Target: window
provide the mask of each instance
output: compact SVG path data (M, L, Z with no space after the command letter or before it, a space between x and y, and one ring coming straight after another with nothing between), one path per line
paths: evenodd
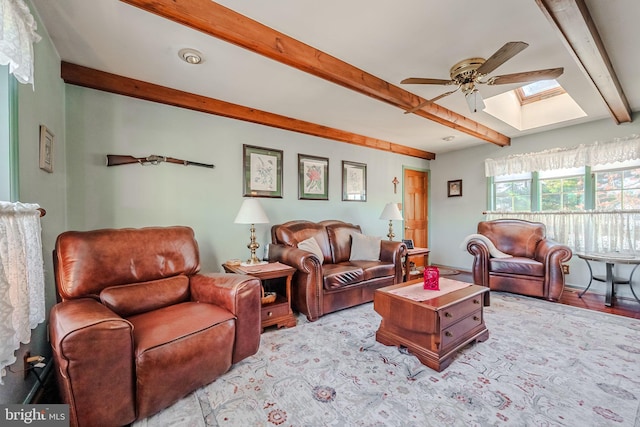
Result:
M516 89L515 91L521 105L524 105L566 93L556 80L544 80L540 81L534 82Z
M595 208L599 210L625 210L640 209L640 161L627 161L629 162L618 163L618 168L614 169L609 165L602 166L595 168L593 174L595 193Z
M495 198L495 209L503 211L531 211L531 183L532 181L530 172L524 174L500 176L495 178L494 190Z
M17 109L16 100L17 85L15 80L9 73L8 66L0 66L0 200L7 201L13 201L18 200L18 189L17 180L18 172L16 127L17 129L16 113Z
M585 209L585 183L584 168L577 168L573 169L557 170L539 173L540 211L572 211Z

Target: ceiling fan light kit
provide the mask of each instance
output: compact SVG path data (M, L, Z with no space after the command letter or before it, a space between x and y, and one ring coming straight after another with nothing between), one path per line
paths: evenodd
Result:
M420 109L428 103L438 100L459 90L463 92L471 112L485 109L485 105L476 85L481 84L495 85L530 82L558 78L563 72L563 68L557 68L531 71L491 77L486 80L481 80L504 63L526 48L529 44L519 41L517 42L508 42L486 60L479 57L465 59L455 64L450 70L450 80L427 78L408 78L401 81L402 84L458 85L457 89L453 90L421 103L406 111L405 113L411 113Z

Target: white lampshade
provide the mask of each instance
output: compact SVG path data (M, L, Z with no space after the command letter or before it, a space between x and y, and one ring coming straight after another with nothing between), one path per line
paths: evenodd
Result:
M387 203L384 208L380 216L380 219L387 220L403 220L402 215L396 203Z
M258 200L251 198L246 198L243 202L239 211L233 223L244 224L252 224L269 223L269 220L266 214Z

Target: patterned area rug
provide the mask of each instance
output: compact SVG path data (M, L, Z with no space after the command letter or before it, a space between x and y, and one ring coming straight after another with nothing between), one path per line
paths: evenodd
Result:
M328 315L313 323L300 316L296 328L266 331L262 336L261 348L256 355L236 365L220 379L200 389L158 414L133 424L138 427L173 426L565 426L634 426L640 424L640 321L504 293L493 292L484 317L491 336L487 341L470 345L461 351L447 369L439 373L428 368L404 350L385 346L375 341L375 332L381 320L370 303Z

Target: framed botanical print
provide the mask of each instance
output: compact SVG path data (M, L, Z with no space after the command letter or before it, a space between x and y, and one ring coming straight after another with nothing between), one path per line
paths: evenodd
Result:
M298 198L302 200L328 200L329 160L328 158L306 155L302 154L298 154L298 166L299 182L298 187L299 191Z
M462 180L460 179L461 180L456 180L448 181L448 197L457 197L462 196Z
M248 145L243 145L243 164L244 186L243 196L252 197L261 197L282 198L282 189L283 151L272 149Z
M39 168L47 172L53 173L53 158L54 140L54 136L52 132L44 125L40 125L39 146Z
M343 176L342 189L342 201L366 201L367 179L367 168L366 164L347 161L342 161Z

